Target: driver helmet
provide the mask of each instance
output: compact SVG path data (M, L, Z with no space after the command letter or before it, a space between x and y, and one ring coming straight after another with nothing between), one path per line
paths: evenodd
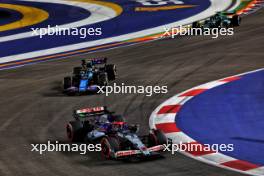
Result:
M118 131L127 130L127 124L124 122L112 122L112 131Z
M98 122L101 123L109 123L108 116L106 115L102 115L101 117L100 115Z

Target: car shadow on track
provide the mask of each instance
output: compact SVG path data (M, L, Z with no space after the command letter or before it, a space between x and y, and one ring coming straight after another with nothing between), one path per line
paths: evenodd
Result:
M89 92L80 94L68 95L67 94L63 92L62 85L60 81L56 81L51 83L50 82L51 88L47 90L47 92L42 93L42 96L47 97L62 97L77 96L92 96L97 95L97 93Z
M110 166L130 165L133 165L138 164L151 162L159 160L165 159L165 157L161 155L159 157L136 159L129 159L111 160L105 160L105 159L101 157L100 152L98 153L93 153L89 154L89 157L84 158L86 159L81 159L77 161L76 162L77 165L82 165L91 167ZM91 156L92 158L92 159L90 158Z

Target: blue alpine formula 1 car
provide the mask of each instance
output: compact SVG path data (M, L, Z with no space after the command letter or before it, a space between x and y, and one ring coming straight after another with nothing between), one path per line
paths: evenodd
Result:
M109 81L114 80L116 79L117 73L116 65L112 64L107 64L107 58L95 58L97 59L92 59L87 62L83 59L80 67L74 67L72 76L70 76L64 77L63 84L63 92L64 92L69 95L73 95L77 93L97 92L98 90L98 86L105 86L107 85ZM97 65L102 65L98 67L97 66Z
M68 138L71 142L81 142L97 144L101 144L101 150L102 156L106 159L135 159L135 158L139 159L143 157L159 156L161 154L159 152L164 150L165 148L164 144L167 144L167 139L161 130L150 130L150 134L143 136L138 136L139 125L128 125L122 116L116 115L112 112L108 111L106 107L92 107L78 110L74 110L73 116L75 120L68 123L66 127L66 130Z

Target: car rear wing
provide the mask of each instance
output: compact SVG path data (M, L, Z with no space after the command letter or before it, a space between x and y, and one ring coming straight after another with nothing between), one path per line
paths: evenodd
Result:
M106 57L104 58L95 58L91 59L92 64L96 65L99 64L106 64L107 62L107 58Z
M92 107L86 108L75 110L74 110L73 114L74 112L74 117L78 118L80 117L84 118L86 117L98 115L102 115L108 113L109 113L109 112L105 106L102 106L98 107Z

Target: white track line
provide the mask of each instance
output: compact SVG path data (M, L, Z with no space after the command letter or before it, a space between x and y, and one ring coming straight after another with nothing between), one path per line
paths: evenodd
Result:
M84 9L90 12L91 14L90 16L82 20L62 25L58 25L59 28L75 28L91 24L98 23L104 21L109 20L117 16L116 12L112 9L108 7L90 3L86 2L80 2L74 1L76 2L71 1L61 0L38 0L37 2L40 2L51 3L55 5L58 4L64 4L79 7ZM32 37L32 31L28 31L30 32L25 32L17 34L7 36L3 37L0 37L0 42L4 42L14 40L27 38ZM31 2L35 2L37 1L35 0L21 0L24 1Z

